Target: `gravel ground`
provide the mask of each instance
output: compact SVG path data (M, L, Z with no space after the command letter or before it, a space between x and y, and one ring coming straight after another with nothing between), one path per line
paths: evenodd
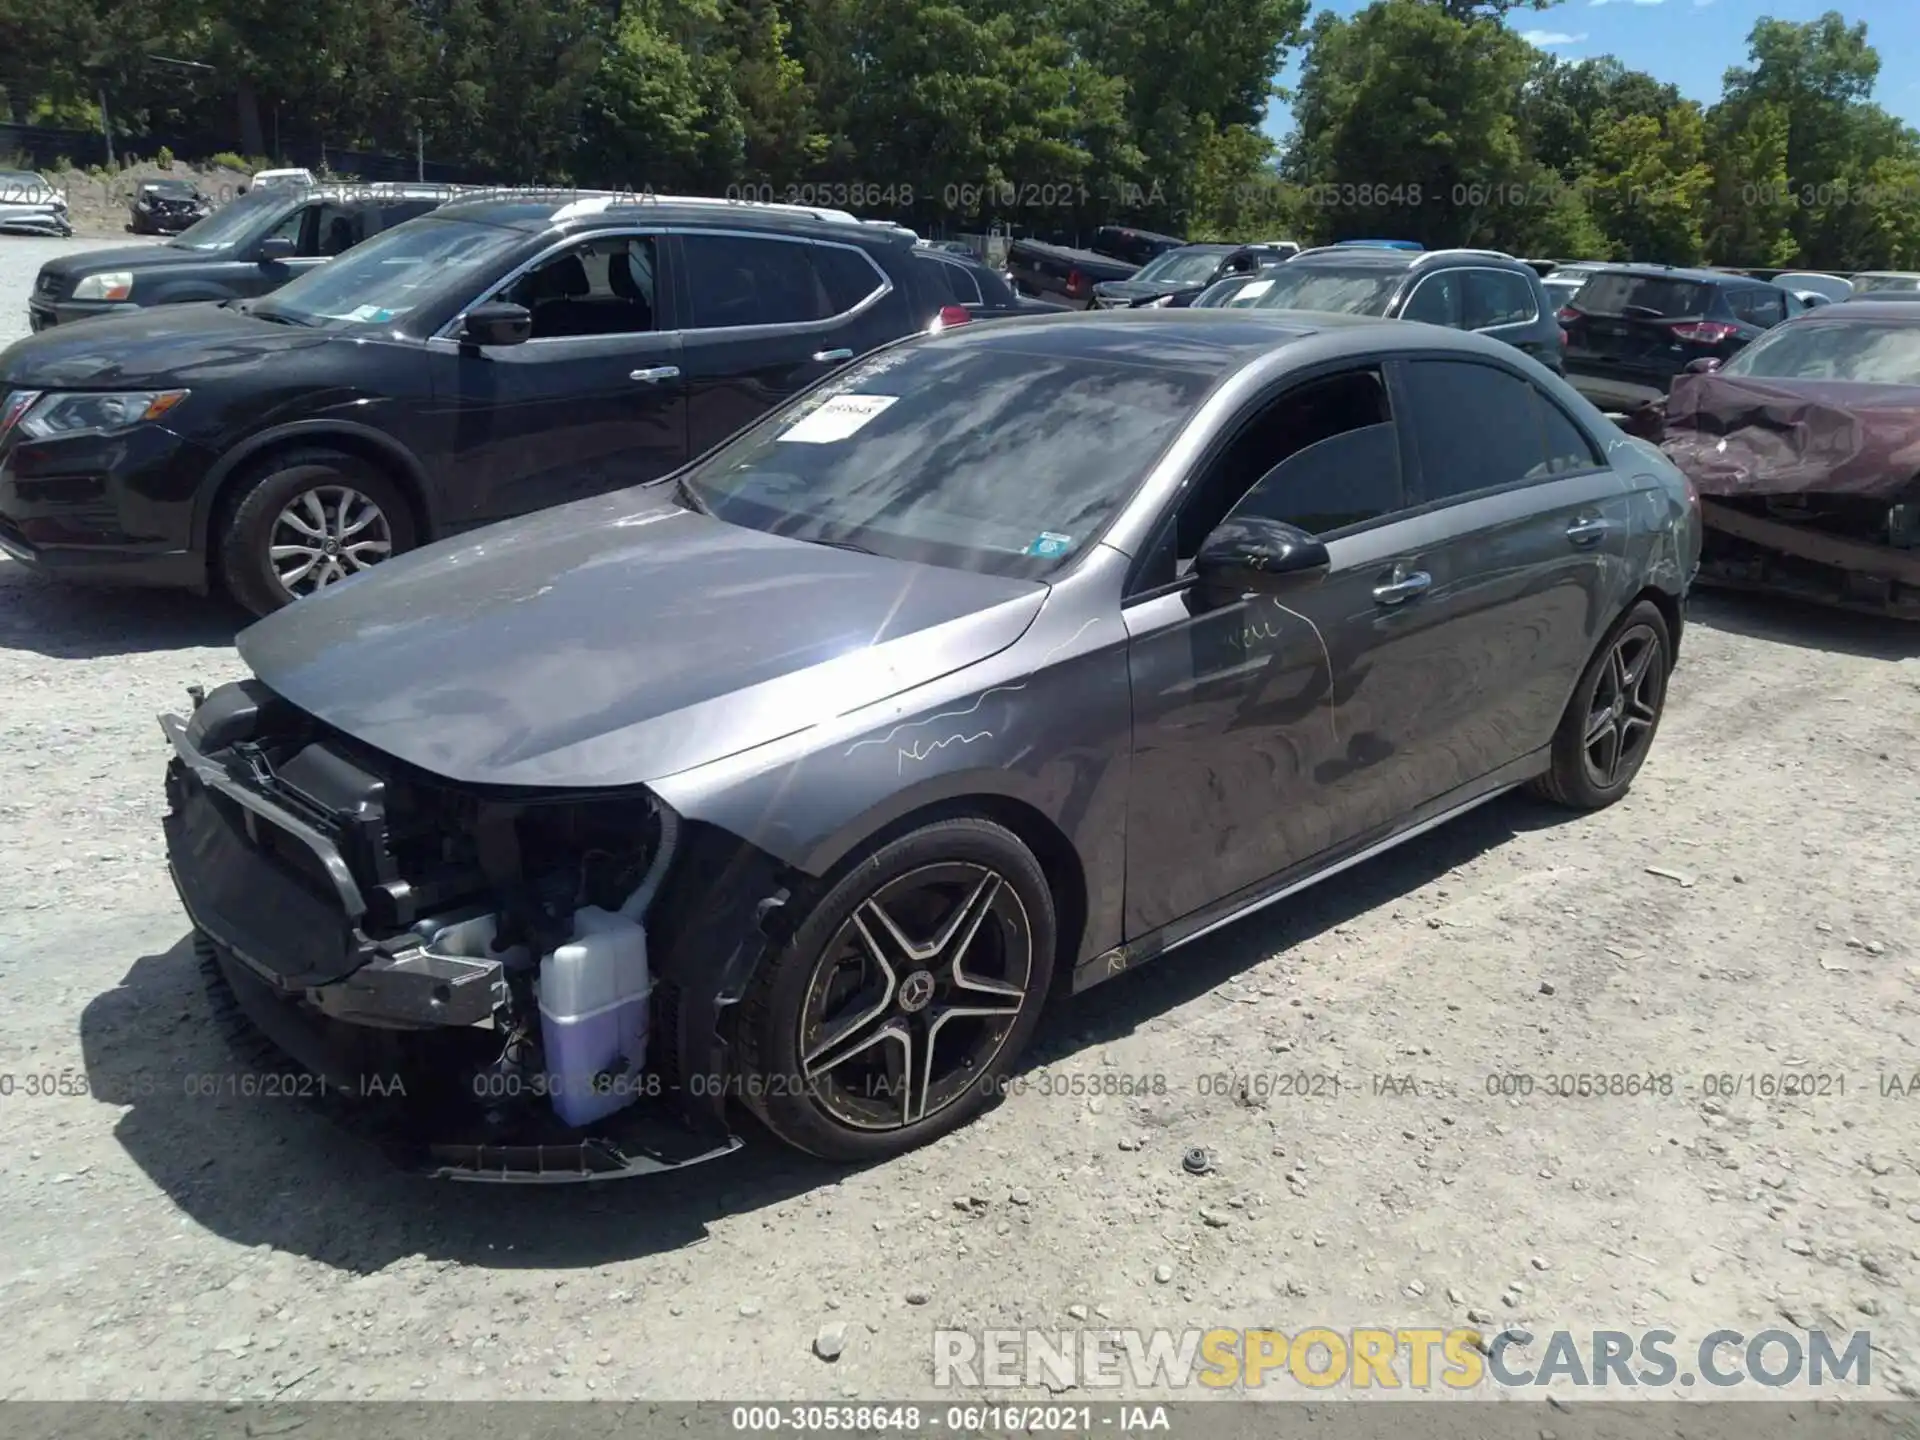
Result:
M1689 1343L1718 1328L1872 1330L1874 1392L1920 1394L1914 1278L1920 1271L1920 1100L1887 1093L1885 1077L1919 1073L1920 907L1914 893L1920 631L1743 600L1699 600L1656 753L1628 800L1576 819L1513 797L1084 998L1049 1021L1029 1087L961 1134L895 1163L850 1172L791 1157L756 1135L736 1156L665 1179L535 1193L401 1178L292 1102L207 1096L200 1077L231 1075L162 865L159 710L236 673L232 611L191 597L59 588L0 564L0 820L10 871L0 918L0 1078L0 1305L9 1321L8 1398L875 1397L930 1394L934 1326L1275 1326L1669 1327ZM1842 1076L1812 1098L1705 1097L1702 1076ZM1671 1075L1672 1093L1550 1099L1548 1075ZM0 246L0 323L15 323L35 245ZM1147 1077L1146 1097L1045 1093L1070 1078ZM1266 1077L1338 1073L1340 1089L1302 1099ZM1488 1076L1539 1076L1530 1099L1488 1094ZM845 1326L844 1353L830 1365L812 1351L822 1326ZM28 1095L26 1077L65 1075L71 1094ZM1212 1151L1211 1174L1182 1172L1191 1146ZM1240 1097L1210 1076L1253 1077Z

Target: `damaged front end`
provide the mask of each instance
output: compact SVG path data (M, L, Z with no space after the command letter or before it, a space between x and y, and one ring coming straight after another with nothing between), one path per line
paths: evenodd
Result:
M1788 594L1830 606L1920 621L1920 387L1788 381L1701 374L1676 381L1664 419L1663 449L1691 480L1701 496L1705 537L1699 578L1702 583Z
M779 866L727 834L682 821L645 791L533 793L457 787L354 742L250 679L195 697L191 717L160 717L175 754L167 772L169 866L203 954L252 1024L341 1101L337 1109L412 1166L454 1178L551 1181L591 1179L669 1169L722 1154L738 1146L726 1126L724 1013L764 951L784 897Z

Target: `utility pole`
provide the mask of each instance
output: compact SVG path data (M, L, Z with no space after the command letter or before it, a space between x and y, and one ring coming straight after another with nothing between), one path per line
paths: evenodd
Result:
M416 126L416 157L417 181L424 183L424 134L423 127Z
M102 86L98 93L102 127L106 150L107 165L109 169L117 168L114 153L109 114L108 113L106 88Z

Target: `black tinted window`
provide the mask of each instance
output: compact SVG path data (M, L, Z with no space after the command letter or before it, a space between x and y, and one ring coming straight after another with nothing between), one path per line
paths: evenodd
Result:
M1407 366L1408 398L1413 429L1419 449L1424 498L1434 500L1509 484L1540 473L1547 457L1533 388L1527 381L1492 366L1465 362L1422 360Z
M1463 271L1443 271L1425 277L1419 281L1403 306L1399 318L1457 328L1461 325Z
M1594 445L1554 400L1536 389L1535 396L1542 420L1546 449L1546 466L1550 473L1584 470L1601 465L1604 461Z
M1465 326L1469 329L1480 329L1504 325L1525 323L1535 318L1538 312L1532 288L1522 276L1510 271L1475 270L1467 272L1465 287Z
M691 299L693 328L707 329L806 322L828 317L827 298L816 278L809 252L813 247L801 242L745 236L689 234L683 238L682 247Z
M1281 395L1251 419L1204 474L1177 510L1176 557L1183 562L1192 559L1209 533L1228 515L1251 505L1256 512L1315 532L1358 523L1400 507L1400 477L1384 381L1372 368L1310 381ZM1368 441L1330 444L1369 431L1384 432Z
M428 199L393 200L382 204L377 210L377 223L370 220L367 227L370 233L377 230L383 231L427 213L437 207L437 202Z
M936 294L943 303L974 305L983 303L979 285L968 267L928 254L916 254L914 258L927 272L934 285Z
M838 314L851 310L882 287L883 277L861 251L847 246L815 243L812 247L812 261L833 313Z
M1703 284L1657 276L1605 272L1592 275L1572 300L1572 307L1584 313L1608 316L1637 316L1641 318L1680 318L1704 315L1712 304L1711 287Z
M1231 513L1235 515L1255 515L1291 523L1316 535L1376 519L1400 507L1400 466L1395 427L1390 423L1380 423L1325 438L1307 446L1270 470Z

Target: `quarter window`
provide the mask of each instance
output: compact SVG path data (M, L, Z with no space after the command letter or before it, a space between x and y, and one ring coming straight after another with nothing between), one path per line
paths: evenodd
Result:
M744 235L687 234L682 241L694 329L708 329L804 323L824 319L831 315L827 293L815 272L809 243Z
M849 246L815 242L811 247L812 261L832 314L842 314L855 308L880 290L885 280L862 250Z

